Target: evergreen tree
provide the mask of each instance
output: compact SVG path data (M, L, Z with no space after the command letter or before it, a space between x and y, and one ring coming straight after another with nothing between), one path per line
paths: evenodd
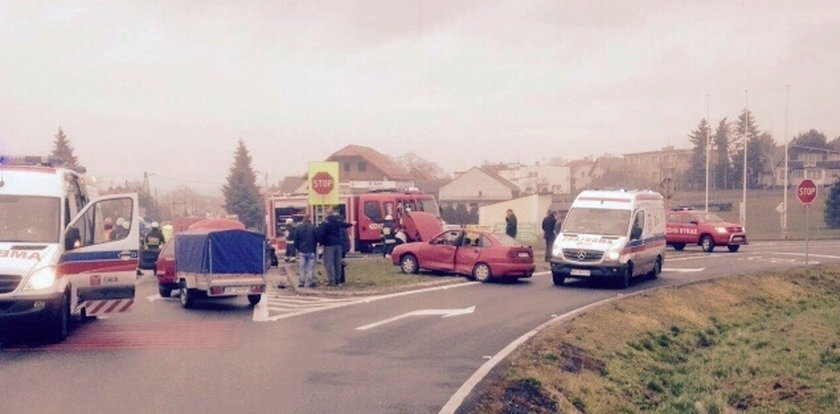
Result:
M707 141L710 141L711 131L706 119L703 118L697 128L688 135L690 141L694 146L689 168L686 174L685 181L691 188L700 189L705 188L706 162L707 155L706 151ZM709 153L711 157L711 149Z
M826 199L825 203L824 220L828 227L835 229L840 228L840 178L838 178L836 182L830 188L828 197Z
M256 182L256 175L251 165L251 157L243 141L240 138L234 158L234 162L227 177L227 182L222 189L225 200L224 208L228 213L237 215L239 220L248 228L262 230L265 223L264 203Z
M53 144L53 148L50 154L51 157L56 157L62 160L65 166L72 169L78 169L81 167L78 163L78 159L74 154L74 150L69 140L65 134L62 127L59 127L58 131L55 136L55 140Z
M748 139L747 146L747 188L754 189L759 187L761 175L772 163L771 159L772 153L776 145L775 141L769 133L762 133L759 129L751 112L745 109L739 117L739 119L735 126L735 133L739 138L736 145L736 151L732 158L734 167L733 174L734 182L742 182L743 178L744 146L744 138Z
M732 187L731 174L732 176L730 155L732 148L731 135L731 128L727 118L723 118L719 123L713 139L713 143L716 153L713 172L715 185L716 189L728 189Z

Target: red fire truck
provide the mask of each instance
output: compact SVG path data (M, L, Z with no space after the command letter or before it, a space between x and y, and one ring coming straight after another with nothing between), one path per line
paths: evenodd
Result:
M412 242L421 234L442 230L439 207L433 195L415 191L383 191L340 196L337 208L345 220L355 222L350 235L354 250L362 252L370 252L376 244L381 241L381 228L386 216L390 215L396 223L402 223L408 227L416 225L421 226L420 221L407 223L406 214L412 212L425 212L436 218L435 229L417 229L407 228L407 235ZM267 226L269 239L279 252L285 250L286 221L290 218L296 223L302 221L304 216L308 216L317 224L322 220L324 211L320 206L309 206L306 195L270 197L267 201ZM425 222L421 224L428 228L431 223Z

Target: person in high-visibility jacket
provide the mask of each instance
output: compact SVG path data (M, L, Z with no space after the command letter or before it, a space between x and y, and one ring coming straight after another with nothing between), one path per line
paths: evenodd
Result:
M147 234L145 238L145 243L146 249L151 250L158 250L165 240L162 232L161 232L159 223L156 221L151 224L151 230Z
M381 233L382 231L383 249L383 257L390 255L397 243L395 227L395 223L391 215L387 215L384 222L382 224Z

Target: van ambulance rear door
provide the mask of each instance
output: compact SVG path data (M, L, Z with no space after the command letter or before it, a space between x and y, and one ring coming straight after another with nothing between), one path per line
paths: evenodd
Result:
M104 315L128 311L134 302L140 238L138 201L136 194L116 194L98 198L89 203L71 222L65 230L64 245L65 250L60 259L58 266L58 272L61 277L67 277L71 287L72 298L71 303L72 313L77 314L84 310L87 316ZM109 222L114 223L111 229L105 225Z

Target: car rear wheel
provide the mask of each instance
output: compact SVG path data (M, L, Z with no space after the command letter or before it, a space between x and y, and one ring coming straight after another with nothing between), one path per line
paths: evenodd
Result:
M400 266L402 271L407 274L414 274L418 272L419 266L417 260L415 256L411 254L406 254L401 258L400 262Z
M163 298L169 298L173 289L167 285L159 285L159 295Z
M684 243L675 243L671 246L677 251L681 251L685 248L686 244Z
M740 247L740 245L728 245L728 250L733 253L738 251Z
M179 288L180 292L180 302L183 308L187 309L191 308L195 305L195 301L197 294L196 290L187 288L186 282L182 281Z
M565 276L564 276L560 273L556 272L552 272L552 279L555 286L561 286L565 284Z
M260 294L252 294L247 296L250 305L254 306L258 304L261 300L262 295Z
M711 236L707 235L704 235L701 239L701 246L703 251L708 252L713 252L715 245L714 241Z
M474 266L472 274L474 279L483 283L489 282L492 278L491 270L487 264L483 263L479 263Z

